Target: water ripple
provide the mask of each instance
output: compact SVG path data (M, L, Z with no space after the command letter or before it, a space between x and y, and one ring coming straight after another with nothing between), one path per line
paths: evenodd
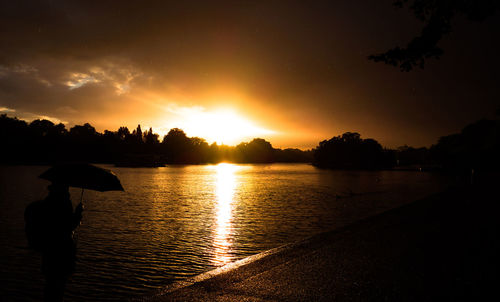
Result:
M66 301L120 301L143 294L169 283L195 275L232 261L326 230L418 198L440 189L444 183L431 174L410 172L348 172L319 170L307 165L225 165L214 166L176 166L154 169L112 168L121 180L126 192L101 192L86 191L84 197L85 208L83 221L76 234L78 246L77 271L69 282L66 295ZM25 248L23 210L28 203L44 196L47 183L36 177L47 167L3 167L0 171L0 243L3 248L0 263L1 296L10 301L40 301L43 283L40 271L40 256ZM80 189L71 190L75 206L79 199Z

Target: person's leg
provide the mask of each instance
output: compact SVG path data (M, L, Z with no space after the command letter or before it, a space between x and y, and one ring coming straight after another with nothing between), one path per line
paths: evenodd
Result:
M46 281L44 291L44 301L48 302L52 301L56 302L63 301L64 292L67 279L61 277L47 276L46 277Z

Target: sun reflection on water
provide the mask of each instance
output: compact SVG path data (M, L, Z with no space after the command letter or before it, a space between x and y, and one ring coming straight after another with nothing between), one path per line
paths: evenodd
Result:
M232 164L222 163L215 167L217 172L216 193L216 211L214 235L214 256L212 260L213 264L218 265L223 265L229 263L232 259L230 254L232 229L232 209L234 192L236 187L236 177L235 172L240 168L237 166Z

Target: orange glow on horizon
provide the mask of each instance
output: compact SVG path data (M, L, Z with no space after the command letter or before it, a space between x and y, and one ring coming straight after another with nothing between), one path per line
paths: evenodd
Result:
M255 123L237 113L236 111L229 109L221 109L209 111L198 106L193 108L183 108L172 110L177 116L177 119L170 123L174 127L182 129L188 136L195 137L199 137L204 139L209 143L213 143L230 145L234 145L249 139L276 134L277 132L259 126Z
M184 131L188 137L199 137L212 144L235 146L243 142L248 142L255 138L262 138L272 143L274 148L294 148L307 149L315 147L320 140L328 137L318 132L311 123L297 123L297 119L289 120L272 106L265 106L251 98L242 94L238 94L226 87L228 93L214 92L193 92L187 95L181 92L133 90L121 97L125 100L118 109L106 108L95 123L90 116L78 116L83 120L76 123L70 120L69 127L89 121L99 131L109 130L114 131L120 127L125 125L131 132L140 124L143 131L152 128L153 132L159 134L160 142L172 128L178 128ZM193 105L197 103L201 105Z

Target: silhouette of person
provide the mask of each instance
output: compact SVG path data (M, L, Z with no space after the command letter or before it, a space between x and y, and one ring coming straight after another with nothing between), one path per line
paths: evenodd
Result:
M62 301L66 283L70 276L74 273L76 261L76 245L73 239L73 231L77 228L81 221L83 208L82 203L78 204L74 212L69 192L68 186L56 183L53 183L48 186L49 194L41 203L38 215L42 218L41 229L39 233L42 238L41 250L42 254L42 272L45 277L44 301Z

